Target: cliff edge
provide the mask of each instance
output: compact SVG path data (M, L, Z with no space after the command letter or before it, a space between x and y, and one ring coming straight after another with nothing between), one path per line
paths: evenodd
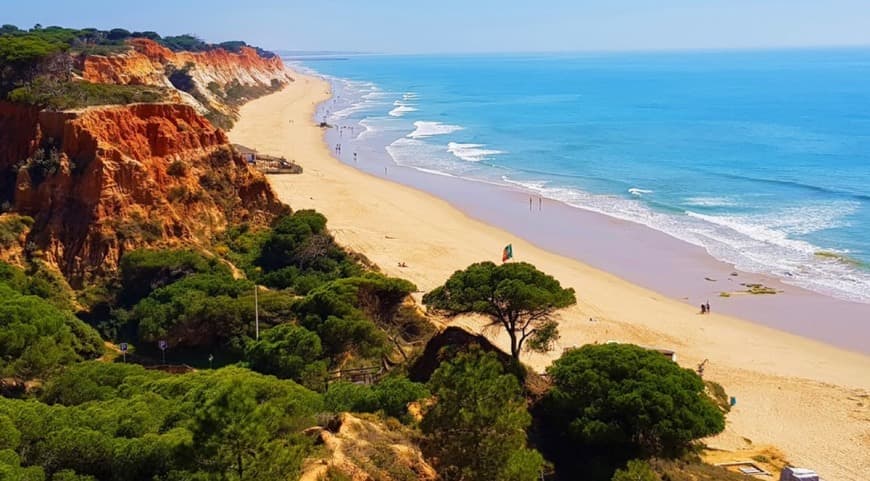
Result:
M127 43L131 50L111 55L83 55L77 59L81 80L93 83L123 85L142 85L160 87L177 90L183 102L193 107L220 127L228 128L237 117L237 107L248 100L279 89L294 79L278 56L263 57L253 48L243 45L236 53L220 48L197 52L175 52L147 38L132 38Z
M243 222L266 224L284 208L261 173L250 167L229 144L225 133L211 124L191 106L178 104L138 104L61 112L40 111L32 107L2 102L0 108L0 198L4 210L34 218L34 224L24 239L26 256L39 257L58 268L75 288L113 271L122 255L129 250L149 246L204 245L229 225Z

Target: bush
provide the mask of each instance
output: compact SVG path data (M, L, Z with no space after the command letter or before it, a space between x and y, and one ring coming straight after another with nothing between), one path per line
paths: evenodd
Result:
M38 297L19 293L4 284L0 284L0 375L21 377L27 379L45 375L61 366L86 359L96 358L103 353L103 344L98 333L68 312L62 311L48 302Z
M519 383L515 377L505 373L495 354L472 353L459 355L451 361L442 364L430 378L429 386L437 402L425 414L421 426L426 438L424 445L425 452L435 463L439 473L446 479L532 481L538 479L544 461L539 453L526 447L526 429L531 425L531 417L527 411Z
M314 414L323 408L321 397L289 381L281 381L238 368L227 368L178 376L145 370L136 366L120 366L103 363L90 363L79 369L75 368L53 381L55 400L70 400L79 403L67 406L0 398L0 427L9 428L7 419L20 434L15 452L0 449L0 477L11 471L18 476L22 464L44 470L55 477L90 476L105 480L137 479L221 479L232 473L240 479L256 479L266 481L294 479L300 475L302 461L313 453L312 440L298 433L314 424ZM3 429L2 434L8 434L12 429Z
M9 101L27 104L54 110L66 110L98 105L125 105L133 103L157 103L165 101L167 97L166 90L160 87L137 85L100 84L81 81L65 82L59 82L46 78L38 78L27 85L16 89L9 93Z
M190 347L227 347L240 350L244 344L244 338L253 333L254 326L250 319L254 307L252 297L239 297L254 288L250 282L236 280L227 275L213 274L194 274L154 291L132 308L130 320L138 327L139 339L147 341L169 338L170 345Z
M175 160L168 166L167 170L167 174L173 177L184 177L188 171L186 163L180 160Z
M0 215L0 248L7 249L18 243L19 239L23 233L27 232L33 224L34 220L30 217L13 214Z
M192 250L150 250L142 249L127 253L121 258L119 268L121 284L119 299L123 305L131 306L154 290L165 286L190 274L210 272L229 275L229 269L218 260L206 258L203 254Z
M401 419L406 418L408 413L407 410L408 404L429 396L429 393L425 385L410 381L407 377L401 376L390 376L380 382L373 387L373 392L377 402L378 409L383 410L386 415Z
M266 330L259 341L250 341L246 353L252 369L267 374L271 374L283 379L290 379L312 388L320 388L325 384L327 364L325 360L321 358L323 353L320 338L314 333L302 327L290 324L284 324Z
M659 481L659 478L646 461L639 460L630 460L624 469L617 470L612 477L612 481Z
M613 345L589 345L567 352L547 370L554 384L544 401L544 411L552 428L573 442L606 450L657 456L676 456L687 450L693 440L721 432L724 428L724 416L704 391L704 383L693 371L682 368L657 352L626 344Z
M378 410L378 402L376 397L370 386L343 381L338 381L330 384L324 396L324 401L326 409L333 412L374 412Z

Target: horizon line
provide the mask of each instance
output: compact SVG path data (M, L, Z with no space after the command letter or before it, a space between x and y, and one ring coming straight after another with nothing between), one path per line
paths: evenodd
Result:
M802 50L853 50L870 49L870 43L865 44L843 44L803 45L716 47L676 47L609 49L572 49L550 50L490 50L456 51L410 52L392 51L321 50L277 49L269 50L291 56L319 55L370 56L419 56L442 55L523 55L546 54L597 54L644 53L696 53L741 52L787 51Z

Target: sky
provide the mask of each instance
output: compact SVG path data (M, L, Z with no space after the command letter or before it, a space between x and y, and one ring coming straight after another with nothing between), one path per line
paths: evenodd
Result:
M870 45L870 0L399 0L135 0L0 0L0 23L29 27L35 24L104 28L122 27L131 30L153 30L165 35L191 33L211 42L240 40L272 50L316 50L406 53L588 51L686 49L726 49Z

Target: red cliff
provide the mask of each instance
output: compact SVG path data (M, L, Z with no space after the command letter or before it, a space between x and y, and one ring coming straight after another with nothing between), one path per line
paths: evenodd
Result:
M261 94L284 85L294 80L279 57L264 58L250 47L242 47L238 54L219 48L201 52L174 52L149 39L137 38L127 42L131 48L128 52L108 56L88 55L79 60L82 80L98 83L148 85L175 88L170 80L169 73L174 70L190 67L188 71L193 85L182 92L184 102L195 107L200 113L215 112L234 117L236 105L245 99L237 96L250 96L256 93Z
M189 106L176 104L147 104L91 109L79 112L41 112L28 107L0 102L0 200L15 212L35 218L35 223L27 239L28 249L58 267L76 287L112 271L125 251L145 246L205 245L231 222L268 223L282 208L264 177L249 166L229 146L226 135Z

